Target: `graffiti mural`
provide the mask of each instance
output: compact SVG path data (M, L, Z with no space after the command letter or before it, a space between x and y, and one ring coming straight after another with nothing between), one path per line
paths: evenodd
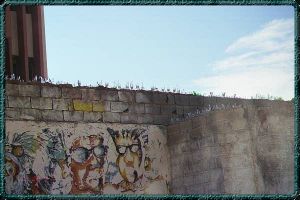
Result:
M25 132L14 133L10 142L6 136L6 141L8 141L5 146L5 189L7 193L20 194L26 194L30 193L35 190L31 186L35 184L34 176L31 167L32 163L34 159L34 154L38 146L37 141L34 136L34 135L29 132L25 131Z
M170 179L169 168L169 156L166 144L166 137L165 130L158 126L150 125L146 126L138 125L107 124L91 123L53 123L16 121L18 122L6 121L6 128L5 167L5 189L7 194L128 194L169 194L168 184Z
M103 175L104 169L103 169L106 153L107 155L107 148L109 147L103 145L103 137L95 135L91 135L89 136L78 137L72 144L71 151L71 163L70 165L73 176L73 185L71 193L73 194L88 193L103 193Z

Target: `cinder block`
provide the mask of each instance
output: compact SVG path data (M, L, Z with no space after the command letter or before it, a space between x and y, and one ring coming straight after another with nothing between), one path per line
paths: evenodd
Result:
M41 109L50 109L54 108L52 106L52 99L50 98L33 97L32 97L31 100L31 106L32 108Z
M137 123L142 124L152 124L153 122L153 116L149 114L138 114L137 117L138 115Z
M226 133L228 134L218 134L216 138L217 138L217 142L220 144L232 144L236 142L238 137L236 134L230 133Z
M190 146L190 150L193 152L198 151L200 148L199 144L197 140L192 140L189 142Z
M92 102L90 102L88 101L75 99L74 101L73 99L73 104L74 110L79 111L91 112L93 110L93 106Z
M145 104L145 113L150 114L160 114L160 105L152 104Z
M170 118L172 118L168 115L153 115L153 123L157 125L169 125L170 121Z
M199 172L196 174L195 174L194 178L195 176L195 184L208 183L209 181L209 176L210 178L209 171L202 171L204 172Z
M8 96L18 96L19 94L19 86L16 84L8 84L8 82L5 86L5 95Z
M208 108L209 106L213 107L212 106L217 104L217 102L216 97L208 97L204 96L203 99L203 106L204 108Z
M41 96L44 97L60 98L61 98L61 88L53 86L42 86L41 89Z
M18 108L5 108L5 118L8 119L19 119L20 115L20 109Z
M209 146L215 146L217 143L216 135L212 134L214 135L212 135L205 137L201 140L200 139L201 145L202 146L206 147Z
M204 138L203 130L204 132L205 130L200 127L196 127L198 128L194 128L190 131L190 135L191 139L196 140L200 140Z
M40 85L19 85L19 95L22 96L38 97L42 96L41 95L41 89Z
M189 97L188 95L180 94L179 95L175 95L175 104L177 105L181 105L188 106L189 104Z
M84 112L84 118L83 120L87 122L102 122L103 120L103 118L102 113L98 112Z
M170 189L171 194L186 194L187 192L187 190L185 186L181 186L177 187L171 188Z
M201 106L202 107L204 103L204 97L203 96L199 96L191 95L190 98L190 105L197 106Z
M167 127L168 136L169 135L173 135L171 134L176 133L180 132L180 124L178 123L170 125Z
M246 129L248 127L248 123L246 119L242 118L241 119L237 119L233 121L232 121L231 125L233 130L239 130Z
M128 106L129 112L130 113L135 113L140 114L145 113L145 104L131 104Z
M22 97L12 96L8 96L9 107L22 108L31 108L30 97Z
M71 99L53 99L53 109L56 110L73 110L70 108L74 107L72 105L72 103Z
M206 117L200 116L198 117L196 117L192 119L192 128L197 128L199 127L203 129L204 131L206 124Z
M183 172L181 168L182 167L184 162L185 162L185 155L183 154L180 155L180 151L176 150L179 148L177 146L173 145L174 146L170 146L170 151L171 151L174 153L172 154L177 156L172 156L170 157L171 159L170 158L171 164L171 166L175 166L171 168L172 173L175 170L173 169L178 169L177 172L181 172L179 173L175 173L175 175L178 174L179 177L183 176ZM174 167L177 166L178 166L178 167ZM179 169L177 168L179 167Z
M166 93L159 93L155 92L154 94L153 92L153 103L156 104L167 104L168 102L168 98Z
M93 101L94 100L100 100L101 96L100 98L100 90L94 89L80 89L82 94L82 99L85 100Z
M124 102L111 102L111 112L129 112L129 107L128 103Z
M222 193L223 190L224 192L224 188L223 181L216 181L212 182L209 182L206 186L206 192L209 194Z
M199 194L197 195L202 194L207 194L205 191L205 185L199 184L194 184L188 187L187 188L187 193L185 194L197 194L195 195ZM210 192L209 194L211 194Z
M185 186L189 186L186 188L190 188L188 187L194 185L194 176L192 175L189 176L184 176L183 179L183 185Z
M197 107L193 106L184 106L184 114L193 113L195 113L197 111Z
M173 171L176 173L171 173L174 174L174 179L172 176L171 187L172 188L182 186L183 178L184 177L182 177L177 173L176 172L179 172L179 174L181 170L182 171L177 165L178 169L179 168L177 171ZM175 168L176 166L172 166Z
M62 89L62 98L80 99L81 99L82 95L81 97L81 92L79 88L65 87L63 88Z
M121 113L121 117L120 120L121 118L121 123L138 123L138 116L134 114Z
M120 122L120 113L104 112L103 117L103 122Z
M187 130L185 131L191 131L192 129L192 120L190 119L187 120L182 122L179 122L180 128L181 131Z
M64 121L69 121L78 122L83 121L83 112L81 111L63 111L63 115Z
M40 120L42 119L42 115L40 110L34 109L21 109L20 112L20 119L31 120Z
M94 101L93 104L93 111L95 112L99 112L110 111L111 106L111 102L107 101Z
M42 113L42 120L49 121L63 121L63 112L61 111L47 110L43 110L41 111Z
M176 115L183 115L184 113L184 107L182 106L176 106Z
M7 96L4 96L5 100L5 105L4 106L5 108L9 107L9 104Z
M253 176L254 172L253 171L252 166L249 168L234 168L236 169L228 168L224 168L223 170L224 178L225 182L227 180L235 180L248 178L250 181Z
M100 100L109 101L118 101L119 99L118 92L113 90L101 90L99 91L100 95Z
M136 102L139 103L151 103L153 102L153 98L152 93L148 92L137 92L136 95Z
M188 134L184 134L183 132L174 132L170 134L168 132L168 144L171 145L175 145L175 144L188 142L189 140L190 139Z
M180 141L174 142L176 140L171 140L173 141L168 141L169 148L170 150L170 154L176 156L171 158L174 159L178 159L178 156L183 156L184 159L180 162L177 164L182 165L185 161L186 163L186 155L184 154L189 154L190 159L192 155L190 152L190 146L188 142L184 140Z
M175 104L175 95L171 94L167 94L167 100L168 104L172 104L170 105Z
M126 102L134 103L135 101L135 94L134 92L124 91L118 91L119 101Z
M193 160L197 161L197 162L205 159L209 159L213 156L214 156L210 147L204 147L200 146L199 142L196 140L192 142L189 143L193 145L190 145L190 147L192 152ZM191 149L192 147L196 149L194 150L195 149Z
M177 113L176 106L174 105L161 105L161 113L164 114L170 115L175 114Z

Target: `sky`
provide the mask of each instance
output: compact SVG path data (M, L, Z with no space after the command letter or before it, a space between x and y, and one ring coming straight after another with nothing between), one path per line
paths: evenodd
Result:
M224 92L226 97L235 95L242 98L249 98L258 96L274 96L289 100L294 97L294 8L290 6L44 6L47 60L48 76L54 82L66 82L77 85L78 80L84 85L93 85L109 83L109 87L119 85L123 88L130 84L148 89L152 88L176 90L186 93L196 92L197 94L208 95L212 93L219 96Z

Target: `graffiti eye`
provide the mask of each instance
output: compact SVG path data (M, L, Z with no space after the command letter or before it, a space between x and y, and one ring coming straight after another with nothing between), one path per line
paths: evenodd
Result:
M117 146L117 150L120 154L124 154L126 151L126 146Z
M24 151L23 147L18 145L19 146L13 146L12 149L12 154L18 157L19 157L23 156L24 152Z
M96 147L95 147L93 151L95 156L98 157L104 156L105 154L105 150L103 146L101 145Z
M133 152L137 152L139 148L140 147L136 144L134 144L130 146L130 150Z
M82 163L86 161L89 157L89 152L86 148L80 147L78 148L77 148L74 150L73 151L71 155L71 157L75 162Z

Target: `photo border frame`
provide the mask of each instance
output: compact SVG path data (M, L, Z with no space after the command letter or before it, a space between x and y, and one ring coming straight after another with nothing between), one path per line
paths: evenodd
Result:
M3 199L164 199L168 198L175 199L296 199L300 198L299 183L299 110L299 103L300 67L299 69L300 61L300 0L215 0L132 0L51 0L23 0L19 1L15 0L7 0L1 3L0 14L0 41L1 45L0 58L0 132L0 198ZM5 8L9 5L80 5L127 6L179 6L183 5L188 6L253 6L294 6L294 31L295 35L294 42L294 95L295 93L294 100L294 192L291 194L258 194L244 195L240 194L230 195L216 194L212 195L208 194L198 195L143 195L129 195L125 194L115 195L109 195L103 194L95 195L91 194L85 195L21 195L5 194L4 179L4 153L5 131L5 81L4 77L5 63L5 40L4 36L5 32Z

